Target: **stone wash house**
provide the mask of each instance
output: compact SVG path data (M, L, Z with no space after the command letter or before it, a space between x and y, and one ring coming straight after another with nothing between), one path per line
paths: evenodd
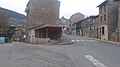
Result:
M62 31L60 25L56 24L59 19L59 12L60 2L57 0L30 0L27 5L27 7L25 11L26 11L27 15L27 31L29 35L27 37L27 41L31 43L45 43L50 41L51 40L56 40L61 37L62 33L61 35Z
M107 40L115 40L115 38L113 36L117 30L118 26L118 17L117 19L118 15L118 2L113 2L113 0L105 0L104 2L99 5L98 4L99 10L99 25L98 29L99 27L100 39Z

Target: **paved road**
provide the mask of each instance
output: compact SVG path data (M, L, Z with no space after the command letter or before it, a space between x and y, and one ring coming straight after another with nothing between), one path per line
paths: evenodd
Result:
M0 67L120 67L120 46L114 45L107 43L105 43L94 40L87 39L83 37L73 36L64 34L64 38L65 36L66 40L69 40L75 42L74 44L68 45L38 45L22 43L15 42L11 44L0 44Z
M36 45L32 44L28 44L24 43L14 42L15 43L10 44L12 43L4 44L0 44L0 67L75 67L75 66L72 60L68 57L64 51L65 50L61 47L55 46Z
M65 48L67 52L66 52L68 55L74 62L76 66L77 67L120 67L120 46L115 45L107 43L105 43L94 40L87 39L82 37L67 35L63 34L68 38L66 39L72 39L70 40L75 42L74 45L64 46L64 48Z

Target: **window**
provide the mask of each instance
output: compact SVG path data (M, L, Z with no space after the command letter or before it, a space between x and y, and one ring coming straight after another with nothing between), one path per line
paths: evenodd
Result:
M106 13L104 16L104 21L106 21Z
M100 19L102 23L102 15L100 18Z
M102 8L99 8L100 13L102 13Z
M100 35L101 33L101 26L100 28Z
M104 5L104 11L106 11L106 5Z
M105 29L106 28L102 27L102 35L106 34L105 33Z
M93 19L93 23L95 23L95 19Z

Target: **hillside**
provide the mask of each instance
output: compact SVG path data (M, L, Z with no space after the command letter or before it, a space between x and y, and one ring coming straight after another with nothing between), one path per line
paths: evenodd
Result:
M0 7L0 11L4 12L8 17L11 17L19 19L26 19L26 16L22 14L18 13L14 11L13 11Z

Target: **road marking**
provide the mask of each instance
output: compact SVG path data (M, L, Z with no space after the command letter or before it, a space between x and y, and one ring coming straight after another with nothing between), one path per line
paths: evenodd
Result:
M75 40L78 42L80 42L80 40Z
M97 41L91 40L71 40L71 42L95 42Z
M85 57L97 67L108 67L102 63L90 55L85 55Z
M75 40L71 40L71 42L75 42Z
M86 40L82 40L80 41L84 41Z

